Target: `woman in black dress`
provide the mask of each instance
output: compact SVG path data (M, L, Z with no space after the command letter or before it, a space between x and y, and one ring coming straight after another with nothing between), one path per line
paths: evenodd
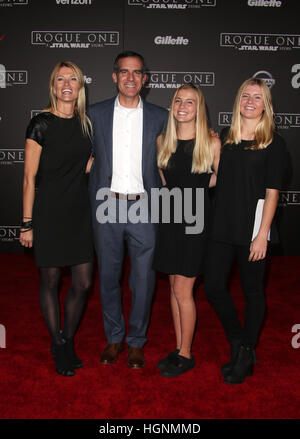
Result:
M241 85L235 101L231 127L220 134L223 145L217 179L214 219L212 230L212 241L209 245L204 283L206 294L213 306L222 324L231 347L231 361L221 368L226 383L235 384L244 382L246 376L252 375L256 358L254 350L264 318L265 304L263 281L268 240L276 240L275 231L272 222L277 207L278 197L287 161L287 153L284 140L274 131L273 112L270 92L264 81L252 77ZM242 287L245 298L244 327L239 322L235 306L227 289L227 281L234 257L237 257Z
M26 247L34 247L36 263L40 270L41 279L40 294L40 301L42 312L52 339L51 351L54 357L57 373L66 376L74 376L74 369L82 367L82 362L76 355L74 349L74 336L84 309L87 291L91 284L93 257L93 251L90 210L87 188L86 176L91 164L91 126L85 112L85 95L83 73L73 62L58 62L50 76L50 103L47 109L33 118L28 126L26 134L24 177L23 190L23 219L20 237L21 244ZM58 285L62 266L71 266L72 284L64 305L64 322L62 331L60 327L60 307L58 297Z
M193 368L195 364L191 349L196 319L196 312L193 294L193 287L197 276L203 272L203 258L205 247L209 217L209 209L208 188L215 185L216 177L212 170L217 171L220 151L220 140L209 130L206 113L204 97L201 91L192 84L187 84L180 87L176 92L173 98L166 133L158 138L158 165L161 170L162 179L167 189L173 193L179 190L179 198L175 199L183 213L183 220L176 222L175 204L171 206L171 217L168 223L161 222L159 226L153 266L157 270L169 274L171 294L171 308L176 337L176 349L158 363L162 375L166 377L175 377ZM197 222L197 213L203 214L204 228ZM196 219L195 223L189 223L187 215L189 211ZM188 200L188 191L192 196ZM201 199L201 190L203 195Z

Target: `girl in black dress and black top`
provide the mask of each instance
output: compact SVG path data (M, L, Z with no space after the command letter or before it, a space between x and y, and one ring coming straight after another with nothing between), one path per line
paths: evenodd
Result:
M220 151L220 139L209 131L203 94L192 84L186 84L179 88L173 98L166 133L158 138L158 163L163 181L170 191L179 190L182 197L181 205L183 213L183 221L176 223L174 215L174 205L171 209L171 221L167 223L160 222L159 226L153 266L157 270L169 274L171 293L171 308L176 337L176 349L158 363L162 375L166 377L175 377L193 368L195 364L191 349L196 319L196 311L193 296L193 288L197 275L203 273L203 258L205 247L209 217L209 209L208 188L215 185L216 177L212 170L217 171ZM204 229L202 230L197 218L195 224L189 224L186 215L186 207L195 217L204 211ZM204 191L204 207L201 203L200 189ZM188 202L186 190L190 190L192 196Z
M74 369L82 367L82 363L75 353L73 338L84 309L87 291L91 283L93 256L93 250L90 209L87 188L86 175L91 165L91 144L90 140L91 126L85 112L85 100L84 79L81 71L73 62L59 62L55 67L50 78L50 103L47 109L33 118L28 126L26 135L23 193L23 220L20 237L21 244L26 247L34 246L36 263L40 270L41 279L40 296L41 308L52 339L51 351L54 356L57 373L66 376L74 376ZM64 322L62 331L60 327L60 308L57 290L62 266L71 266L72 284L64 305ZM38 186L35 192L35 185L37 180Z
M206 294L213 306L222 324L231 347L231 361L221 368L225 382L232 384L242 383L246 376L252 375L256 359L254 350L263 321L265 308L263 281L268 240L276 240L274 227L272 223L287 162L287 152L284 140L274 131L273 112L270 92L263 80L251 78L241 85L235 101L231 127L221 134L222 148L217 180L214 219L212 229L212 241L209 245L204 283ZM245 299L244 326L240 324L235 306L227 289L227 281L234 257L237 257L242 287Z

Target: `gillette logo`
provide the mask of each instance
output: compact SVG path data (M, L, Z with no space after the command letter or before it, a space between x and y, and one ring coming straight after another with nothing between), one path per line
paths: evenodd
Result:
M157 45L183 45L185 46L189 44L189 39L186 38L182 36L179 36L175 38L171 36L156 36L154 39L154 43Z

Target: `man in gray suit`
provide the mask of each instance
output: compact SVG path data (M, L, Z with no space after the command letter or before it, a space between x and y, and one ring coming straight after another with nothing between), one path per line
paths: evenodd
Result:
M88 113L93 125L93 140L94 160L90 175L89 186L92 205L94 240L98 259L101 297L105 332L108 343L99 359L102 364L112 364L117 361L119 353L124 350L125 326L121 302L120 279L124 254L124 247L126 242L130 259L130 271L129 282L132 295L132 301L128 332L126 339L128 346L128 358L127 363L130 368L140 368L145 365L143 347L147 340L146 333L149 322L155 275L151 267L155 241L156 225L151 223L149 214L147 222L130 221L127 214L136 202L141 202L145 198L150 199L151 189L161 187L156 157L157 148L156 143L157 136L165 129L168 114L166 110L143 100L140 96L140 91L146 80L144 61L142 56L134 52L123 52L116 57L112 78L118 89L118 96L91 106ZM110 208L116 214L110 217L105 215ZM106 187L108 192L106 197L102 196Z

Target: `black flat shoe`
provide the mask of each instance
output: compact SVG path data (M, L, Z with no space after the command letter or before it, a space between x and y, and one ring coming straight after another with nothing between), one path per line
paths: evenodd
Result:
M172 351L168 356L161 360L157 363L157 367L161 369L165 368L178 354L179 353L179 349L175 349L177 350Z
M65 344L59 345L52 344L51 349L54 359L57 373L64 376L70 377L75 375L75 373L74 369L70 363L70 361L68 358L65 346Z
M165 377L176 377L194 368L195 364L194 358L192 354L190 359L177 354L165 368L161 371L161 375Z
M68 357L72 367L75 369L79 369L83 367L83 363L82 362L78 357L75 352L74 345L74 339L72 338L68 339L66 339L65 347L67 356Z

